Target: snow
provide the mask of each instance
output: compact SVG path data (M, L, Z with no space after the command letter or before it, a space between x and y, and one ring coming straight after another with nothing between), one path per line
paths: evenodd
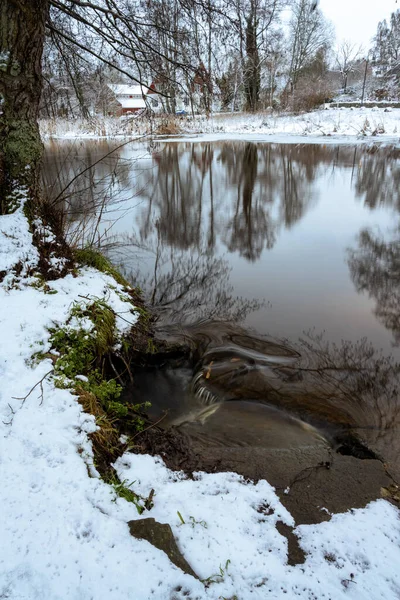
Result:
M365 508L334 516L330 521L319 525L298 526L295 530L307 555L306 563L293 567L287 565L287 541L276 529L277 520L296 525L268 482L248 483L234 473L208 474L198 473L193 480L167 469L161 458L125 453L115 464L121 480L144 497L154 488L154 509L143 514L170 524L183 555L207 585L186 575L170 563L166 555L145 541L139 541L130 535L127 521L140 518L134 505L119 497L96 474L89 435L96 427L93 416L84 413L74 394L68 390L55 388L49 374L53 365L48 358L36 365L30 360L33 352L50 350L48 326L64 323L74 302L91 302L94 297L104 298L117 314L125 316L116 320L121 335L130 328L125 318L131 307L122 289L111 277L87 267L47 285L53 293L31 285L35 278L10 269L23 260L31 272L39 259L21 209L12 215L0 216L0 269L8 272L0 286L0 324L3 342L0 347L0 507L0 597L15 600L119 600L124 597L139 600L205 599L238 598L242 600L271 598L396 599L400 592L400 523L398 511L384 499L372 502ZM133 313L129 320L134 324L136 317Z
M343 143L357 141L400 143L400 109L394 108L390 110L378 106L370 108L336 108L328 105L315 111L298 115L271 112L251 114L239 113L216 113L209 119L203 116L181 118L177 123L182 129L183 135L193 137L188 139L216 140L221 139L254 139L261 141L294 143L316 141L326 143ZM145 119L139 118L127 121L114 118L97 119L90 122L61 120L54 122L41 121L41 131L44 137L54 137L66 139L76 138L117 137L135 137L149 131L149 122Z
M0 217L0 272L7 272L6 279L3 283L3 287L9 282L11 282L13 278L11 271L13 267L19 263L23 265L24 271L26 272L37 264L39 257L37 250L32 244L32 238L25 218L21 210L15 213Z
M276 531L276 522L281 521L288 525L294 525L293 518L281 504L272 487L264 480L254 485L245 483L241 477L232 473L208 474L198 473L194 481L187 479L181 474L169 471L160 458L134 455L127 453L115 463L120 480L134 481L134 490L145 496L155 488L154 507L150 513L157 521L170 523L179 545L195 572L204 580L212 575L216 582L204 597L216 598L237 596L241 598L325 598L335 600L343 598L396 598L400 588L400 576L398 569L400 534L400 523L397 510L382 499L372 503L367 508L333 516L330 522L311 526L302 525L295 529L301 540L301 545L308 555L305 564L294 567L287 566L287 541ZM222 567L224 577L215 577ZM260 506L268 507L266 511L260 513ZM178 511L186 523L181 522Z
M276 141L277 136L282 137L292 138L296 141L313 138L326 143L332 141L336 142L345 139L358 139L362 141L391 141L398 142L400 138L400 109L393 109L386 113L387 109L376 107L368 108L335 108L325 104L325 107L315 111L298 115L276 114L217 114L207 121L204 117L196 121L199 131L204 134L238 134L262 136L266 141Z

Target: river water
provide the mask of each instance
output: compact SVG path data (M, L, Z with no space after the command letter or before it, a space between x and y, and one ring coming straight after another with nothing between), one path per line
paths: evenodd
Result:
M368 338L376 348L399 355L395 344L400 335L400 306L396 306L400 281L400 164L396 153L385 150L369 152L361 147L256 143L235 141L187 143L183 142L132 143L122 147L77 179L63 194L72 196L70 213L76 218L77 236L90 242L102 235L101 244L147 292L149 301L168 311L168 319L222 318L241 317L243 323L259 332L295 340L307 330L325 331L328 340ZM55 197L71 178L119 144L101 141L52 142L47 147L45 171L50 196ZM100 225L95 233L100 207L103 211Z
M53 201L62 196L70 238L76 245L96 244L118 264L132 281L143 289L148 302L157 308L161 329L203 323L215 332L219 322L236 322L259 337L282 340L303 358L301 381L270 358L268 364L249 355L255 348L234 344L222 362L229 374L235 361L246 367L234 387L231 375L209 387L217 397L234 402L227 414L226 401L216 415L208 414L209 430L190 424L193 437L207 436L214 443L265 444L265 431L281 429L293 445L315 442L319 435L286 418L291 411L316 426L352 426L364 440L388 460L396 461L399 444L399 407L397 381L388 383L388 373L398 373L378 352L400 358L400 152L390 149L340 145L279 144L243 141L193 142L182 140L135 141L125 145L107 141L52 142L47 145L44 174L47 193ZM184 421L176 406L192 375L182 371L179 384L168 375L157 383L158 394L151 393L147 380L140 382L143 395L159 396L154 405L160 410L175 402L175 417ZM231 342L233 335L222 336L206 350ZM248 438L245 422L255 433ZM350 371L364 374L349 378ZM282 444L282 437L274 442L276 448ZM277 414L276 407L286 412Z

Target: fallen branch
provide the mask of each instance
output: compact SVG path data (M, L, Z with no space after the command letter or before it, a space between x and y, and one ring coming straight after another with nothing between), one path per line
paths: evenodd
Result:
M22 397L13 397L13 399L17 400L21 400L22 402L21 406L23 405L26 400L36 388L38 386L40 386L41 392L40 398L41 396L40 406L42 405L44 397L43 396L43 382L46 378L49 375L54 372L54 369L52 369L44 375L30 390L26 396Z
M2 421L4 425L12 425L15 414L16 414L14 410L10 404L8 402L9 409L10 407L11 414L12 416L10 421L8 422Z
M145 428L137 433L131 438L129 439L133 440L139 435L152 428L156 426L167 416L168 412L165 412L164 414L159 420Z

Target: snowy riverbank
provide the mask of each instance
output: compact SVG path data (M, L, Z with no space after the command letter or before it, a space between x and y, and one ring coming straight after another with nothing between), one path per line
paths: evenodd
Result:
M400 522L398 510L383 499L371 503L365 508L334 516L329 522L296 527L295 532L306 555L306 563L289 567L287 541L276 529L278 520L295 527L294 521L266 480L254 485L231 473L199 474L193 481L167 469L160 458L125 453L115 464L120 480L144 497L154 488L153 509L140 515L170 524L182 553L204 583L178 570L161 550L131 536L126 522L140 518L135 505L120 497L96 473L89 434L96 429L94 416L85 413L71 390L56 387L50 373L54 365L50 357L32 365L32 354L50 351L50 327L64 327L73 306L86 307L94 298L105 300L116 316L117 336L127 332L136 318L129 298L112 277L87 267L40 286L35 273L39 259L22 209L14 214L0 217L0 317L3 342L0 348L0 424L1 446L0 458L1 502L0 597L15 600L84 600L155 599L263 599L267 598L396 599L400 590ZM42 230L42 236L49 237L52 233Z
M250 139L254 136L261 141L323 141L324 143L358 141L399 143L400 137L400 109L374 107L370 108L332 108L327 104L326 107L309 113L294 115L271 113L243 114L216 114L208 119L202 116L177 118L173 120L174 126L180 129L182 135L206 134L208 139L220 139L228 135L235 138L245 136ZM140 117L122 120L114 118L96 118L89 121L78 120L72 121L61 120L53 121L42 121L40 125L42 135L45 139L52 138L71 139L78 138L95 139L103 137L129 138L148 134L152 131L156 131L162 121L161 117L152 122ZM171 125L171 118L166 118L160 131L169 132Z

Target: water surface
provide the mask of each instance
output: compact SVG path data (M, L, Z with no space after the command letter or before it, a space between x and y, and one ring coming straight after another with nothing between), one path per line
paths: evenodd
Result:
M131 143L121 147L79 178L65 191L76 239L99 243L145 291L150 302L162 309L165 320L193 321L199 318L239 319L258 333L296 340L305 330L325 331L326 339L331 341L369 339L376 348L399 355L396 345L400 334L400 230L400 174L398 153L387 149L376 151L358 146L289 145L231 141L207 142L170 142ZM50 196L56 197L72 176L115 148L117 143L86 141L48 145L45 172Z
M342 432L351 432L400 474L399 453L400 404L397 368L379 354L399 356L400 328L400 179L398 151L358 146L289 145L234 141L212 142L138 142L120 145L111 142L51 143L47 148L44 176L49 196L65 207L70 239L77 245L94 244L118 263L133 283L143 288L148 302L157 308L160 329L165 335L192 341L201 360L195 370L188 364L186 370L143 374L142 382L137 375L133 392L136 400L151 400L154 419L167 409L169 422L183 428L206 453L207 448L225 446L239 463L243 458L236 448L260 449L260 466L267 464L265 451L302 449L315 459L327 439L337 444ZM228 323L239 323L251 333Z

